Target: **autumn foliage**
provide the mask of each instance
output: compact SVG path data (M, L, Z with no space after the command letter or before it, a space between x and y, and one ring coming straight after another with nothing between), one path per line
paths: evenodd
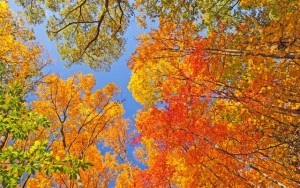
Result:
M46 116L49 120L51 124L47 130L43 130L42 136L51 141L50 148L55 158L75 158L89 163L89 168L85 170L78 170L73 176L69 177L67 173L56 173L52 175L52 180L49 180L47 176L40 176L37 180L34 178L29 181L29 185L35 186L35 181L41 181L45 177L45 182L52 183L58 186L75 186L94 187L105 187L111 182L116 180L117 175L126 167L126 163L120 164L117 157L124 158L124 150L127 150L121 144L127 144L125 140L127 136L128 122L121 117L124 111L121 103L112 99L119 93L117 86L113 84L108 85L101 90L91 91L95 84L95 80L92 75L75 74L73 77L69 78L65 81L55 75L50 75L44 78L45 84L39 86L37 91L38 100L33 103L37 112ZM107 153L103 155L97 148L102 141L106 147L110 147L114 154Z
M224 65L215 63L216 59L211 59L204 54L204 47L198 45L194 52L190 54L174 72L167 72L164 79L167 84L161 84L162 96L159 104L146 109L138 113L136 120L136 125L143 136L142 141L146 146L150 141L151 147L145 147L149 158L149 169L138 173L135 177L142 187L165 187L169 186L192 187L204 187L209 186L218 187L227 186L250 187L263 184L269 186L283 185L296 186L299 178L298 172L296 148L293 144L298 138L282 138L283 134L294 135L296 128L298 117L293 111L284 113L280 106L274 107L267 94L272 95L270 86L274 80L269 72L271 78L265 77L259 73L253 81L244 86L244 80L237 81L234 85L224 78L227 71ZM220 70L210 70L214 66L218 66ZM185 71L186 66L190 72ZM261 84L258 80L264 80Z
M135 173L135 179L141 187L170 187L174 186L185 187L242 187L271 186L294 187L299 184L299 129L299 99L297 95L299 91L299 62L297 56L300 48L293 46L300 43L293 35L296 29L294 25L287 24L292 18L281 18L280 14L278 19L270 20L268 25L248 21L235 27L238 32L228 31L229 24L220 23L221 32L217 30L211 32L205 39L195 33L197 28L191 24L184 21L178 25L166 20L160 20L160 28L140 37L141 42L129 63L129 67L134 71L129 86L135 98L146 107L137 114L136 125L142 136L141 142L145 145L137 151L147 153L149 169Z
M25 18L12 12L6 1L0 3L0 187L132 187L136 188L153 187L298 187L300 183L300 78L300 21L299 0L225 1L183 1L137 0L131 5L127 0L113 1L109 0L93 1L36 1L16 0L24 9ZM151 19L159 25L147 33L138 35L139 43L127 64L132 73L128 86L135 100L143 106L135 115L132 122L124 117L127 106L123 106L119 87L112 82L101 89L97 88L95 76L91 74L74 73L69 79L53 74L44 75L42 70L50 61L34 38L34 32L27 28L33 23L37 24L47 20L47 32L50 39L55 40L62 58L67 60L67 65L85 64L96 70L109 70L110 66L124 51L125 40L124 35L134 9L137 14L137 20L141 26L147 28Z

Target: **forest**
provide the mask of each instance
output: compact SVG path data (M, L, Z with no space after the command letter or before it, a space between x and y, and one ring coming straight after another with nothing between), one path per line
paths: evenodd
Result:
M19 187L93 188L115 187L120 188L176 188L219 187L246 188L250 187L273 188L300 187L300 0L88 0L0 0L0 187L9 188ZM143 31L136 36L137 44L126 63L131 75L127 87L135 101L140 104L140 108L129 118L124 115L132 107L122 100L120 86L113 82L99 88L96 82L97 75L109 71L127 50L127 32L138 30ZM37 39L36 27L43 27L49 40L55 44L63 65L69 69L77 65L77 71L66 79L55 72L48 73L44 70L53 63L50 50L43 47ZM80 72L81 66L87 66L92 72L87 74ZM139 27L129 29L135 21Z

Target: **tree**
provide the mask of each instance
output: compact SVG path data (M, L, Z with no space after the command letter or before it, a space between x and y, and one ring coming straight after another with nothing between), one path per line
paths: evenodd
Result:
M241 89L242 85L238 88L234 88L228 83L221 82L218 78L221 74L216 70L212 71L213 67L219 67L218 62L208 61L203 52L204 48L200 46L197 52L184 61L176 71L168 74L165 80L166 84L156 85L162 89L162 98L155 105L138 113L136 120L136 125L143 136L142 143L152 142L149 153L148 169L135 175L136 181L144 186L156 187L160 185L165 186L195 187L210 186L242 186L249 187L263 185L272 186L296 186L298 182L298 169L290 160L292 155L295 161L295 148L292 143L296 141L297 136L292 129L283 131L286 126L291 126L297 123L297 117L293 117L289 114L283 114L279 115L271 109L266 109L262 104L268 105L270 98L265 90L264 95L259 93L269 82L262 80L261 84L254 81L255 85ZM288 138L289 142L277 138L281 134ZM280 118L285 118L289 123L278 122ZM243 80L238 84L245 84ZM225 69L221 72L231 71ZM254 87L259 90L253 91Z
M299 77L295 74L299 69L295 60L291 58L276 59L275 57L258 54L241 54L237 57L232 53L213 53L210 47L225 38L229 41L226 45L239 46L233 42L239 41L240 34L214 33L206 39L194 34L193 25L182 27L172 23L161 22L160 28L141 38L141 43L129 63L129 67L134 71L129 86L137 100L144 104L145 109L137 115L136 124L143 138L143 143L152 143L150 149L146 147L149 154L148 169L135 174L136 181L143 186L198 186L257 186L261 185L278 186L297 186L299 177L297 164L298 158L296 153L299 137L297 131L299 127L298 103L296 97ZM286 88L293 93L281 92ZM205 180L200 178L198 174L202 174ZM286 103L291 97L293 102Z
M240 6L247 7L257 7L262 6L265 10L269 10L270 14L257 11L250 14L244 22L236 26L236 32L213 32L210 36L208 44L211 44L207 50L211 55L223 60L224 64L228 71L225 73L223 81L230 78L230 84L226 83L231 89L232 97L237 98L245 104L246 101L252 103L253 112L258 113L268 120L265 125L269 124L268 128L276 130L271 136L280 143L287 146L289 151L281 160L293 165L299 171L297 167L300 159L296 153L300 150L295 144L299 142L299 100L298 96L299 90L299 77L297 73L299 70L299 29L298 25L299 19L299 13L297 5L298 1L285 2L264 2L256 4L244 1Z
M26 105L22 97L23 93L23 88L17 83L6 86L0 85L0 113L1 111L0 120L0 128L1 132L0 143L0 181L2 186L7 187L14 187L19 183L23 184L26 180L27 174L29 176L46 164L50 165L53 162L51 153L47 153L47 142L43 140L37 140L31 143L26 143L31 132L43 127L47 127L49 124L45 118L31 111ZM22 148L20 142L25 143ZM21 176L22 177L26 178L22 181Z
M24 24L21 19L17 19L11 12L6 2L0 2L0 22L1 26L0 33L0 123L0 184L4 187L16 187L17 184L25 186L29 177L39 171L44 171L47 167L55 169L49 171L60 171L56 167L63 164L68 161L55 160L48 148L48 140L40 139L31 140L31 136L39 137L39 134L35 135L32 133L38 130L44 129L48 127L49 123L45 117L33 111L26 102L25 97L34 88L41 73L41 68L48 62L41 58L42 54L42 49L37 45L33 43L33 33L24 27Z
M83 63L94 69L101 70L109 70L111 64L118 59L124 50L125 40L123 35L127 28L131 12L131 8L127 0L122 0L114 1L110 0L92 1L85 0L71 1L56 1L52 0L44 1L18 0L15 1L25 9L25 13L30 22L35 24L43 22L46 11L52 11L53 15L47 20L47 32L50 39L56 41L58 45L58 49L63 59L67 60L69 66L73 64L81 64Z
M79 160L89 162L92 166L85 170L76 170L69 178L66 173L62 172L52 174L50 179L46 176L42 174L35 178L29 179L29 185L34 186L36 181L51 182L58 186L98 187L108 186L112 182L116 181L119 174L124 173L130 180L130 173L125 174L124 169L130 172L130 165L127 156L127 151L126 146L129 141L127 130L129 125L127 120L121 119L124 111L121 103L113 99L119 91L118 87L113 84L109 84L102 89L92 92L92 89L95 84L95 79L91 74L85 75L79 73L70 78L65 81L55 75L50 75L44 78L45 84L41 84L38 88L37 92L38 100L33 102L36 112L45 115L52 125L42 133L41 137L50 141L50 147L53 153L56 158L74 158ZM101 154L99 146L104 146L113 152L109 153ZM64 169L66 166L60 166Z

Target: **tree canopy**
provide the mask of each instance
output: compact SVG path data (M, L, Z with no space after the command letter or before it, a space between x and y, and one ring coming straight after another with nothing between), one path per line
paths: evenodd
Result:
M0 186L7 187L206 187L300 187L300 22L299 0L265 0L257 1L239 0L201 1L171 0L138 0L133 2L125 0L76 0L70 1L58 0L14 0L23 8L20 14L10 9L7 1L0 1ZM78 72L65 79L55 73L46 74L42 71L51 61L35 37L33 26L45 27L49 38L54 41L65 65L84 64L95 70L108 71L124 52L126 42L125 32L135 18L140 26L146 28L154 21L158 26L138 36L139 43L127 63L131 75L128 87L134 99L142 105L132 121L123 116L130 106L123 105L120 95L120 87L113 82L101 88L97 88L95 75Z

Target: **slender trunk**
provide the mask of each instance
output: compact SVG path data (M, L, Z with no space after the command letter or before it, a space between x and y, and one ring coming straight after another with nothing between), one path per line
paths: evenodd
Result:
M225 49L221 49L209 48L204 49L209 53L214 54L226 55L233 56L240 56L244 55L249 56L258 56L271 58L280 59L286 59L299 60L300 58L300 54L292 53L287 53L284 55L274 54L256 53L252 52L254 51L248 50L243 50Z
M5 131L4 135L1 135L0 138L0 151L2 151L3 147L4 147L8 137L8 131Z
M76 180L77 179L76 183L77 181L77 187L79 188L83 188L83 184L80 176L78 172L77 176Z

